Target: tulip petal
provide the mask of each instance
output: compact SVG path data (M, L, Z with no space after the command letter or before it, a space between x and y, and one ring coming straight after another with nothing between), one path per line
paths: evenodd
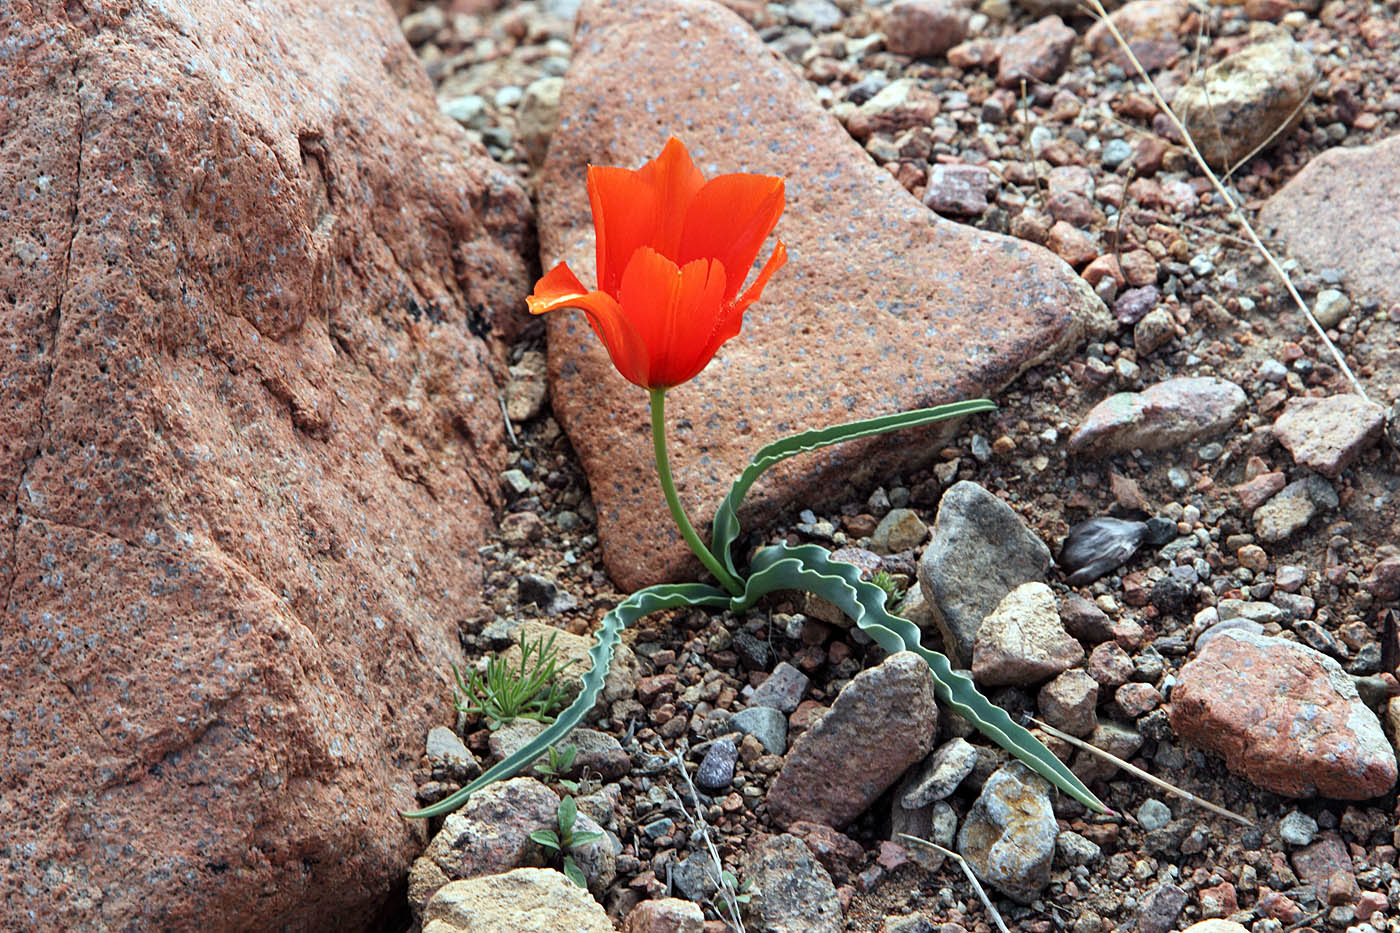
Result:
M722 311L726 277L723 266L714 260L697 260L681 268L654 249L643 248L633 256L623 277L620 295L625 313L633 323L649 353L646 383L647 388L670 387L689 380L708 363L712 353L707 353L708 340Z
M738 294L764 242L775 226L786 204L784 180L778 177L752 174L729 174L710 179L698 192L686 215L677 262L683 264L698 258L718 258L730 273L725 300L731 303Z
M595 230L595 251L600 289L616 295L628 264L639 248L650 247L675 261L688 207L705 182L681 143L672 136L659 155L636 171L617 167L589 166L587 184Z
M735 302L726 305L725 311L716 321L714 330L706 341L704 353L707 360L713 356L721 345L740 333L744 311L759 299L764 288L772 276L787 260L786 248L782 241L778 241L776 247L752 284Z
M645 387L647 360L646 346L631 321L627 319L617 301L603 291L588 292L566 264L561 262L537 282L533 294L526 299L531 314L541 314L565 308L576 308L583 311L592 329L605 346L614 365L623 376L635 384Z

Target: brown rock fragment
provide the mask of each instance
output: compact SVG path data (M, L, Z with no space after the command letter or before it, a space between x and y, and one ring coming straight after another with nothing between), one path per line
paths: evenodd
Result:
M1335 478L1378 440L1385 423L1385 412L1381 406L1355 395L1348 394L1318 398L1302 397L1291 399L1273 426L1274 437L1293 455L1296 464L1314 469L1326 476Z

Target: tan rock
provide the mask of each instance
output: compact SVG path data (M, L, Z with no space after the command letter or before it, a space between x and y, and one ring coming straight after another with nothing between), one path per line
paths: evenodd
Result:
M0 730L0 816L12 840L0 880L0 929L205 929L342 928L363 924L388 901L422 843L421 826L398 815L416 804L408 769L444 710L460 619L474 614L482 584L476 553L485 536L504 452L490 345L471 333L518 317L531 215L524 191L437 111L428 82L385 5L364 0L306 0L265 6L215 0L190 6L27 4L6 9L0 96L24 105L8 113L0 145L0 278L13 302L0 305L0 593L0 690L24 723Z
M424 915L424 933L503 933L613 933L613 926L605 911L588 893L556 870L537 868L520 868L506 873L452 882L440 889L429 903Z
M722 7L702 0L610 0L583 4L562 111L543 174L540 233L544 265L566 259L585 282L592 283L592 227L584 183L587 163L637 166L658 153L668 133L680 133L706 173L746 171L786 175L788 207L776 231L791 255L744 321L744 330L697 379L668 393L672 461L681 498L697 526L704 528L730 483L761 445L796 431L912 407L993 393L1034 362L1046 359L1107 325L1106 311L1089 289L1051 254L1032 245L938 219L870 159L747 25ZM700 570L672 525L653 471L645 393L621 379L581 315L561 312L548 318L552 405L590 477L606 566L618 585L628 590L665 579L694 578ZM743 516L749 528L792 502L817 503L852 481L931 460L946 429L931 429L834 447L780 464L755 486Z

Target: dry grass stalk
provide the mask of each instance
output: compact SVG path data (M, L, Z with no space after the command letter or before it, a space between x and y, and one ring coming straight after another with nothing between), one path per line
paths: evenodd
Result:
M994 922L1000 933L1010 933L1000 915L982 887L971 867L961 855L928 840L900 832L899 837L914 843L928 848L957 861L963 871Z
M1074 746L1104 759L1133 775L1169 793L1185 799L1189 802L1226 818L1250 827L1255 825L1250 819L1202 799L1191 793L1175 786L1093 745L1059 730L1033 717L1030 720L1049 734Z
M1289 276L1272 252L1266 247L1227 188L1205 160L1191 135L1162 96L1157 87L1099 0L1083 0L1088 11L1102 21L1146 85L1158 107L1184 139L1188 150L1221 199L1230 209L1230 215L1283 284L1311 327L1326 346L1339 369L1345 376L1356 394L1369 402L1366 392L1297 290Z

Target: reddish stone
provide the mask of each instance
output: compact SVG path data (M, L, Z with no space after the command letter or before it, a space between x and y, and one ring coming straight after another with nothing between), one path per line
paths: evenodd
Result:
M1334 832L1326 832L1310 845L1293 853L1291 860L1295 871L1303 882L1313 887L1319 899L1332 906L1354 903L1361 893L1348 852L1339 835Z
M1041 19L1004 40L1001 45L997 83L1005 87L1017 87L1023 81L1032 86L1041 83L1053 83L1065 69L1077 34L1057 16L1051 15Z
M678 898L668 897L642 901L629 913L622 927L623 933L701 933L705 927L704 916L699 904Z
M1256 912L1264 917L1273 919L1285 924L1293 924L1303 917L1303 911L1296 903L1285 895L1281 893L1261 888L1261 895L1255 906Z
M1098 247L1089 235L1064 220L1057 220L1048 232L1046 245L1071 266L1080 267L1094 260L1099 254Z
M1145 69L1156 70L1169 64L1183 52L1176 32L1190 8L1186 0L1134 0L1111 14L1109 18ZM1090 28L1085 37L1085 44L1096 57L1113 59L1129 70L1133 67L1105 22L1101 21Z
M788 827L790 833L802 839L811 851L838 883L844 882L850 875L853 868L859 866L865 854L860 844L844 834L824 824L800 820Z
M1182 668L1177 685L1172 692L1171 723L1181 739L1225 756L1227 766L1264 789L1302 798L1316 794L1347 800L1367 799L1387 792L1396 782L1396 757L1373 712L1360 700L1355 687L1335 661L1298 643L1227 629L1205 642L1197 657Z
M1296 463L1316 470L1326 476L1335 478L1378 440L1385 423L1385 410L1378 404L1352 394L1315 398L1296 398L1289 401L1283 413L1274 424L1272 430L1275 437L1293 456Z
M1201 906L1202 916L1208 918L1226 918L1238 911L1238 902L1235 886L1229 882L1223 882L1216 886L1203 888L1199 891L1198 898Z
M890 8L885 20L886 47L890 52L917 57L928 57L941 55L966 37L970 12L950 0L897 0Z
M726 345L699 378L668 393L672 461L681 498L697 526L704 528L731 482L761 445L788 434L880 413L994 393L1033 362L1048 358L1108 323L1090 289L1045 250L938 219L871 160L748 26L719 6L694 0L589 1L581 9L560 120L541 179L541 241L545 267L565 259L586 283L593 283L593 233L584 181L587 163L636 166L657 154L669 132L681 133L705 173L747 171L786 175L788 207L776 230L791 255L745 320L743 334ZM582 315L568 311L548 317L551 401L590 478L606 567L619 586L628 590L665 579L693 578L700 571L673 525L654 475L645 393L620 378ZM747 528L759 526L791 502L813 505L841 491L851 475L913 469L935 457L947 427L841 445L782 463L757 482L743 514ZM637 82L637 61L647 62L647 81Z
M407 768L420 757L427 727L443 721L449 663L461 663L457 621L473 616L483 584L477 561L504 452L490 346L471 332L515 312L527 281L528 198L437 110L428 81L383 3L318 0L259 6L212 0L196 8L46 3L7 7L0 96L11 102L0 138L0 277L11 300L0 320L0 504L0 691L20 717L0 726L0 815L7 833L0 929L356 929L375 922L422 843L421 826L398 815L416 804Z
M1400 262L1396 244L1400 243L1400 211L1375 209L1379 192L1396 190L1400 183L1400 133L1373 145L1329 149L1308 162L1291 181L1269 199L1259 213L1263 225L1274 229L1287 245L1288 252L1308 268L1341 268L1350 292L1376 298L1384 304L1400 302L1400 277L1394 273Z
M1232 488L1246 511L1252 511L1286 486L1286 475L1280 471L1261 474Z

